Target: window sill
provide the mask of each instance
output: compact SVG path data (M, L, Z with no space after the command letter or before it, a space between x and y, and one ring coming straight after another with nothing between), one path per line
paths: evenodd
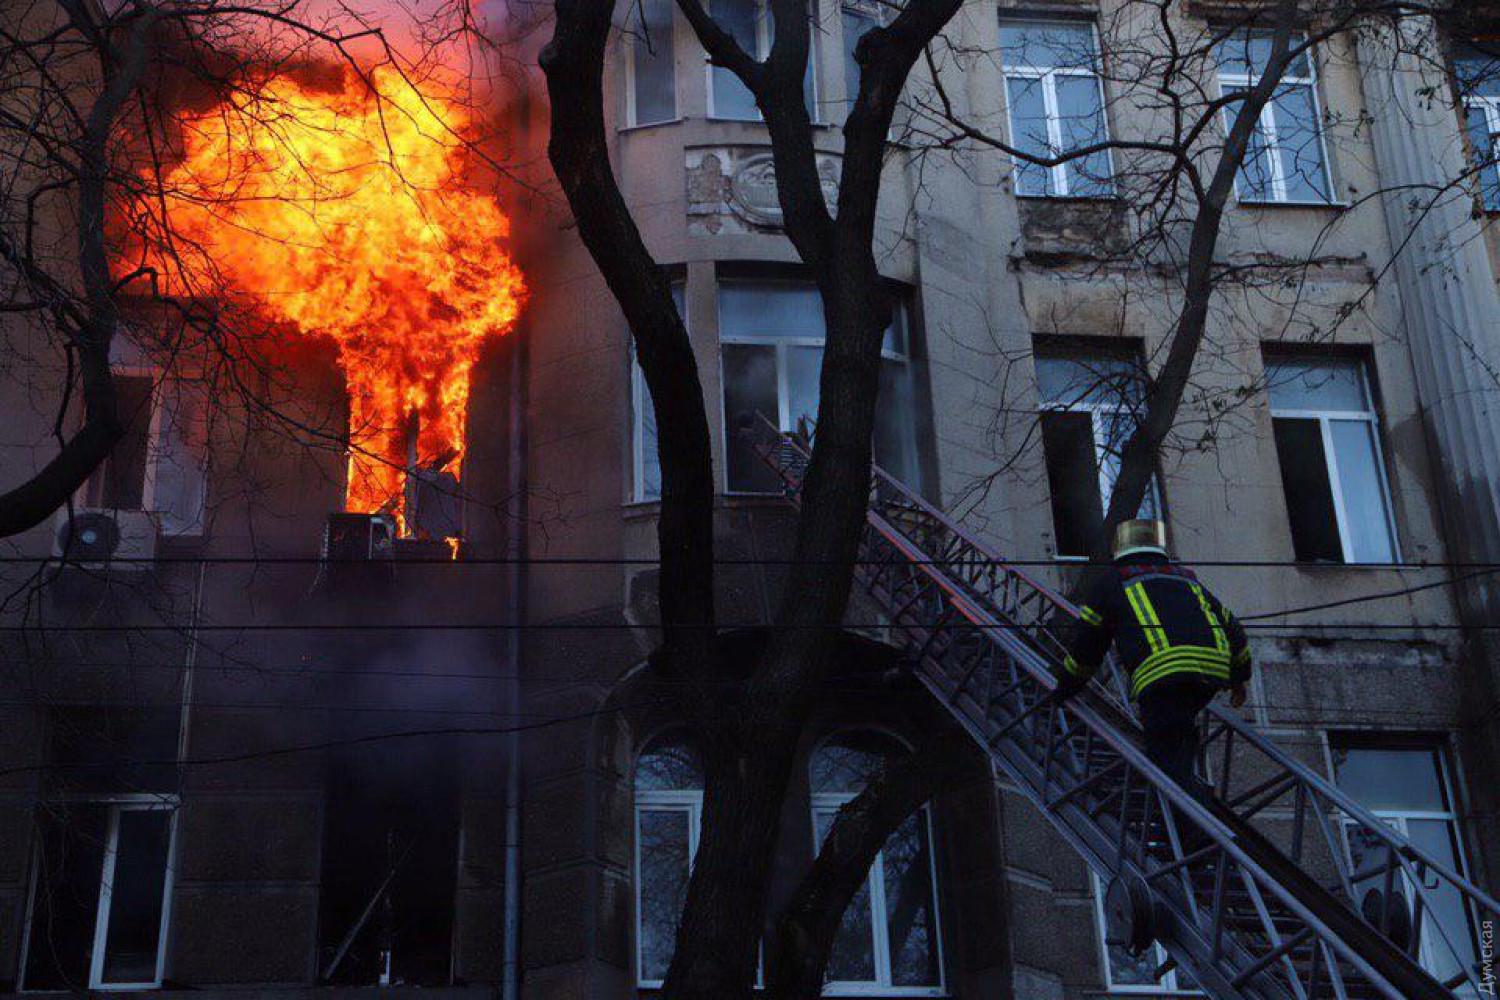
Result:
M1094 195L1054 195L1032 194L1016 192L1015 197L1019 200L1036 203L1067 203L1100 204L1116 203L1122 201L1121 196L1117 193Z
M1296 200L1288 199L1284 200L1237 198L1236 205L1243 208L1296 209L1325 209L1337 211L1343 211L1348 209L1352 206L1351 202L1343 200Z
M765 126L767 121L762 117L748 118L728 117L711 114L705 116L703 120L710 123L720 124L725 123L732 124L755 125ZM830 132L836 129L840 129L841 125L835 123L815 120L810 122L811 129Z
M682 124L686 119L681 116L657 121L624 125L617 127L617 134L629 134L658 128L674 126Z

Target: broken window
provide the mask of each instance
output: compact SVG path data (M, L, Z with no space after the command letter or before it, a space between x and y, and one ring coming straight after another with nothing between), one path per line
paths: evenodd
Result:
M679 735L654 741L638 758L635 782L637 956L637 981L641 987L660 987L675 951L675 939L685 899L692 858L696 852L701 822L704 779L703 767L695 749Z
M1448 770L1441 748L1433 744L1370 742L1355 736L1335 736L1329 741L1335 784L1395 831L1449 869L1463 876L1467 871ZM1424 912L1417 943L1418 961L1440 981L1449 981L1474 965L1476 936L1471 916L1458 889L1434 877L1423 886ZM1385 886L1383 872L1387 859L1385 842L1355 824L1345 824L1351 872L1376 872L1354 884L1355 900L1363 913L1381 916ZM1388 901L1407 907L1411 925L1416 926L1414 907L1417 888L1403 874L1391 891L1401 898Z
M121 795L110 801L49 803L40 809L26 939L22 988L71 990L152 987L161 985L171 894L171 862L177 803L171 796Z
M778 478L757 456L743 435L760 413L786 431L795 429L803 419L812 428L817 418L825 327L821 297L815 286L805 283L762 281L724 281L718 286L727 481L730 492L776 492L780 487ZM899 303L882 344L881 386L875 424L875 460L886 472L910 484L917 481L915 424L906 311Z
M1253 127L1243 163L1236 179L1237 197L1243 201L1328 203L1332 198L1316 83L1316 68L1309 50L1293 57L1271 99L1266 103ZM1270 57L1274 32L1270 30L1235 31L1217 46L1220 87L1225 96L1248 92L1257 85ZM1240 101L1225 107L1225 131L1231 130L1243 105ZM1302 35L1292 35L1289 45L1294 49L1306 42Z
M847 906L827 960L825 995L850 995L889 991L921 995L941 995L944 984L930 813L925 805L896 828L872 863L866 881ZM848 732L832 738L814 751L809 763L815 849L821 846L841 807L859 794L886 760L905 751L888 738L869 732Z
M626 104L626 123L632 126L672 121L677 115L675 84L675 59L673 25L675 7L671 0L636 0L629 5L625 36L627 85L624 89Z
M1028 21L1002 18L1000 29L1001 48L1011 140L1016 149L1041 158L1050 158L1108 141L1108 133L1094 27L1089 23ZM1015 158L1015 193L1026 196L1107 197L1113 194L1112 168L1109 150L1100 150L1065 163L1047 167Z
M1485 208L1490 211L1500 211L1500 162L1497 158L1497 140L1500 136L1500 57L1476 45L1464 45L1457 49L1453 62L1461 97L1471 160L1478 175L1478 184Z
M398 743L356 747L329 762L321 877L319 927L319 974L322 981L339 985L445 985L450 984L454 907L458 861L459 797L454 775L457 752L445 741L402 741Z
M1266 373L1275 436L1296 559L1303 561L1387 563L1397 560L1397 545L1375 412L1364 363L1356 358L1267 358Z
M1057 555L1071 557L1087 556L1090 540L1099 534L1120 468L1121 452L1136 427L1145 396L1145 374L1138 358L1122 353L1053 350L1049 348L1036 356L1042 442L1046 459ZM1147 519L1161 516L1158 494L1154 477L1136 515Z
M709 5L712 17L739 45L743 50L757 60L763 61L768 57L774 37L774 20L768 0L713 0ZM716 65L710 67L709 114L712 118L759 121L761 114L753 95L732 70ZM820 120L817 112L815 73L819 28L814 17L809 29L808 61L804 73L804 97L809 116L815 121Z

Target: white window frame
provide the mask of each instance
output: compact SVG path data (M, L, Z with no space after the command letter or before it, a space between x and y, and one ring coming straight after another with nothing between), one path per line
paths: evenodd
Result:
M819 36L821 32L810 26L808 59L811 73L810 118L814 124L821 124L826 120L820 110L819 59ZM763 62L769 55L773 17L769 7L769 0L750 0L756 7L756 51L750 54L756 61ZM707 118L725 121L764 122L764 116L757 103L754 107L754 116L750 118L720 116L715 107L714 67L705 56L706 102ZM808 15L811 19L819 14L818 0L810 0ZM712 18L711 0L705 0L705 9Z
M1493 144L1500 135L1500 97L1494 96L1470 95L1464 98L1465 110L1477 109L1482 111L1485 117L1487 136ZM1480 168L1481 172L1488 171L1493 174L1491 181L1500 185L1500 161L1496 161ZM1500 211L1500 204L1493 206L1485 203L1482 179L1479 195L1484 210L1491 212ZM1475 150L1474 154L1481 165L1485 159L1495 156L1493 150ZM1467 120L1462 131L1467 132Z
M638 988L657 989L663 985L663 980L643 978L642 936L640 932L643 911L641 898L643 883L641 868L642 853L641 820L643 812L673 812L686 814L688 818L689 876L695 861L700 837L703 799L703 791L685 790L638 790L635 794L634 827L635 848L634 852L635 952L635 974Z
M1375 453L1378 479L1392 553L1390 563L1368 564L1380 566L1398 564L1403 561L1388 478L1379 415L1374 408L1374 397L1369 380L1368 363L1363 359L1358 359L1362 391L1369 408L1364 410L1308 409L1279 408L1272 404L1270 410L1273 421L1278 418L1317 420L1319 427L1343 558L1341 565L1363 565L1350 560L1352 545L1344 494L1335 453L1331 426L1334 421L1368 423ZM1275 365L1277 358L1267 358L1267 367Z
M822 995L829 996L937 997L946 995L946 971L936 865L936 847L929 806L924 804L918 812L928 843L928 877L933 920L932 937L936 950L938 984L934 986L901 986L892 984L886 907L883 847L876 855L866 875L870 906L873 963L876 977L874 981L826 981ZM818 834L818 819L821 814L834 818L841 807L858 796L853 793L824 792L810 794L814 857L822 849Z
M637 360L633 337L627 332L631 387L631 466L632 476L628 503L635 504L658 503L661 495L649 496L644 489L645 443L644 424L648 395L643 371ZM680 300L679 309L684 328L690 333L686 280L676 277L670 283L674 293L681 292L673 297Z
M1102 142L1110 141L1108 107L1101 74L1098 68L1056 67L1028 64L1012 65L1002 62L1002 89L1006 105L1007 128L1013 145L1019 145L1009 98L1008 82L1011 77L1041 81L1049 149L1060 152L1062 148L1062 126L1056 90L1056 76L1087 77L1094 80L1099 93L1101 123L1103 127ZM1046 168L1054 191L1039 194L1019 191L1019 172L1024 162L1012 154L1016 196L1026 198L1059 198L1080 197L1107 200L1115 197L1115 166L1112 148L1103 151L1108 162L1109 178L1108 191L1083 195L1070 193L1066 162ZM1040 19L1002 17L1000 21L1026 25L1078 27L1081 22ZM1096 23L1088 22L1093 46L1091 59L1096 62L1101 58L1101 45Z
M1108 455L1106 444L1110 418L1124 414L1137 424L1130 405L1123 402L1096 401L1084 399L1075 401L1042 401L1038 409L1043 413L1088 413L1091 421L1091 430L1097 469L1099 496L1102 508L1107 510L1113 491L1114 483L1108 479L1105 459ZM1035 360L1077 360L1085 363L1107 359L1108 356L1080 351L1059 356L1043 355ZM1147 496L1159 519L1162 515L1163 507L1156 474L1152 473ZM1087 555L1054 554L1056 561L1087 561Z
M1338 204L1334 191L1332 172L1317 76L1316 49L1310 47L1305 52L1308 74L1300 75L1289 72L1283 75L1278 89L1301 85L1308 89L1314 116L1316 120L1323 184L1327 196L1323 199L1294 199L1287 196L1286 179L1274 117L1276 95L1266 102L1257 119L1257 124L1265 138L1270 188L1269 195L1252 195L1242 192L1239 181L1244 170L1244 164L1235 172L1234 185L1236 201L1247 204L1280 204L1325 206ZM1220 69L1217 75L1221 96L1230 90L1251 89L1259 82L1259 74L1235 73ZM1225 107L1221 112L1226 137L1232 127L1231 108ZM1299 44L1305 37L1299 34L1292 39L1292 45Z
M636 105L636 48L644 42L634 31L628 30L629 12L640 11L639 0L632 0L627 9L627 30L622 31L623 64L625 127L634 129L673 123L681 120L680 103L676 85L676 76L674 64L673 113L667 118L645 122L639 121ZM671 32L669 41L674 61L676 56L676 7L673 3Z
M1468 879L1469 867L1456 800L1456 789L1450 771L1446 746L1401 745L1398 741L1386 744L1376 743L1363 746L1356 744L1340 748L1347 750L1367 749L1427 752L1435 757L1440 790L1448 804L1447 810L1389 809L1367 808L1370 813L1387 824L1403 838L1409 837L1407 821L1416 820L1436 821L1446 823L1454 845L1454 867L1458 875ZM1418 943L1418 962L1425 970L1435 967L1434 942L1425 932L1426 926L1424 922L1422 939ZM1353 853L1348 831L1355 823L1347 817L1339 824L1346 864L1353 873ZM1325 732L1324 744L1330 781L1337 786L1336 775L1332 759L1333 747ZM1416 892L1404 872L1400 876L1408 898L1408 907L1415 904ZM1465 906L1472 927L1477 927L1473 910L1466 901ZM1479 942L1475 942L1477 955Z
M179 377L169 378L158 367L136 364L112 364L111 377L144 378L151 382L148 423L146 434L146 451L143 461L143 478L140 511L153 514L161 512L157 502L157 478L164 451L162 420L166 405L164 394L169 391L181 392L180 386L190 380ZM161 534L175 538L198 538L203 534L207 502L208 479L207 454L195 457L202 461L203 491L200 505L192 522L179 530L168 532L157 522ZM101 491L103 487L101 476L105 469L102 464L83 484L75 494L75 507L109 510L124 509L104 506Z
M632 430L632 478L630 502L635 504L660 502L660 495L648 495L645 489L645 409L648 400L643 371L631 351Z
M149 366L117 364L110 367L111 378L145 378L150 382L149 409L146 437L146 450L143 460L143 480L140 510L148 512L155 510L156 474L157 459L161 449L161 424L163 409L163 374L159 369ZM105 470L102 464L80 490L78 501L81 506L103 509L117 509L104 507L102 494L103 482L100 476Z
M1155 984L1114 983L1114 971L1109 956L1107 921L1104 909L1104 886L1096 873L1090 871L1092 887L1092 907L1095 917L1100 964L1106 989L1110 994L1142 994L1154 996L1203 996L1202 990L1181 986L1178 981L1178 969L1174 966ZM1168 953L1159 942L1153 942L1149 947L1158 968L1168 960Z
M787 347L826 347L826 336L809 337L768 335L721 335L719 354L720 376L720 414L724 415L724 399L723 348L730 345L775 347L777 383L777 420L781 432L794 431L787 377ZM897 362L905 366L910 376L910 344L911 332L904 302L897 302L896 308L900 314L896 320L902 342L896 345L906 352L888 349L882 341L881 360ZM779 285L795 288L815 287L814 283L772 279L750 279L740 280L731 278L717 282L715 291L727 284ZM728 463L726 458L723 473L725 494L735 496L765 496L770 494L763 492L729 489ZM727 457L730 431L727 426L721 426L721 453Z
M90 958L88 990L135 991L159 989L163 982L175 878L176 841L181 802L176 795L137 793L69 799L76 804L105 806L108 810L99 896L95 909L94 930ZM168 840L163 879L163 892L154 978L148 982L109 983L103 979L105 957L108 937L114 873L117 862L121 812L169 811ZM32 874L25 911L18 992L31 992L23 981L30 958L31 932L42 862L40 843L33 849Z

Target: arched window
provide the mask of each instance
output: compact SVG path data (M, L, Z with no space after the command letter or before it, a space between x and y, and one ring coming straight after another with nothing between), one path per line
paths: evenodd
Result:
M642 987L660 987L671 961L679 919L685 900L692 858L698 846L704 785L704 770L698 753L680 733L653 740L638 758L635 780L636 905L637 919L637 980Z
M867 880L849 904L828 960L826 995L934 995L943 993L943 976L930 816L926 805L897 828L873 862ZM840 807L860 793L886 759L906 752L896 742L875 732L849 732L836 735L817 749L810 759L810 782L815 845L821 845Z

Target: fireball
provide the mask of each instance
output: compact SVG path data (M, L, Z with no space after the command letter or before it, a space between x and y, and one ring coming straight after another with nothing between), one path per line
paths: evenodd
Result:
M470 113L454 91L429 80L419 86L391 68L361 74L346 68L333 88L280 74L235 92L220 105L184 117L181 158L165 177L164 216L176 244L167 273L198 289L208 280L301 336L333 339L346 382L350 408L346 509L403 516L406 473L415 467L461 472L472 370L484 342L512 330L526 298L525 280L506 250L510 221L497 200L471 180Z

